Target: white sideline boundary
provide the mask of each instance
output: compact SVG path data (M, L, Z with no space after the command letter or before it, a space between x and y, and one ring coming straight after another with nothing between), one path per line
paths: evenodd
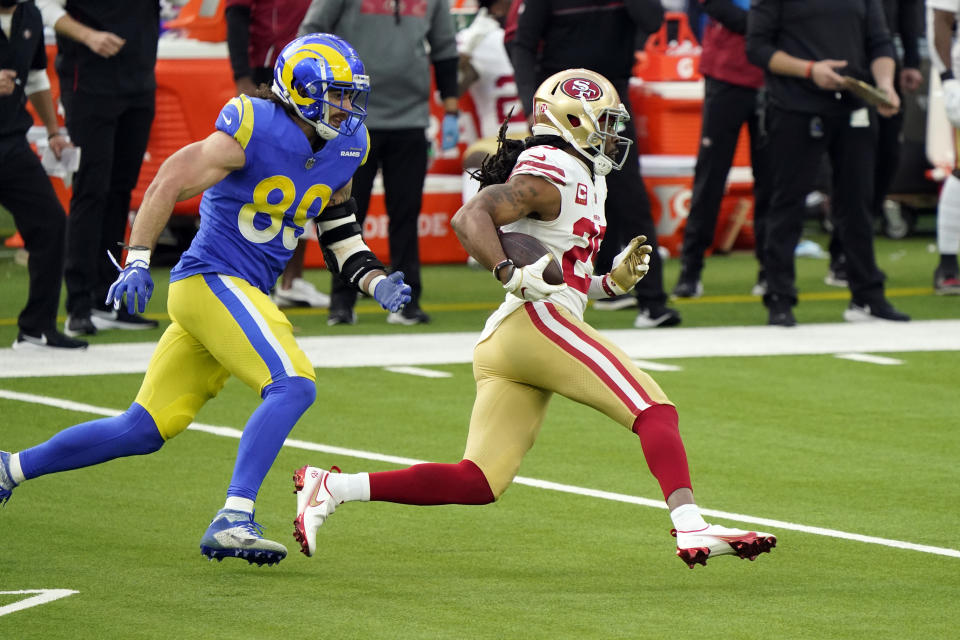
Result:
M914 543L759 517L700 507L704 515L748 524L793 531L949 557L960 558L960 550ZM666 505L660 500L581 487L532 478L518 476L513 480L517 484L547 490L662 509L666 509ZM427 461L335 446L289 438L283 443L286 447L405 466L422 463ZM123 411L55 398L0 389L0 398L104 416L118 416ZM187 429L239 440L243 432L235 428L194 423Z
M934 351L960 351L960 320L932 320L934 321L809 324L790 328L763 326L659 329L651 330L622 329L601 331L635 360L705 357L800 355ZM421 367L435 365L471 363L474 344L479 336L479 326L476 332L303 337L296 340L316 368L380 366ZM85 351L63 350L62 354L49 351L0 349L0 378L85 375L145 372L155 343L93 344Z

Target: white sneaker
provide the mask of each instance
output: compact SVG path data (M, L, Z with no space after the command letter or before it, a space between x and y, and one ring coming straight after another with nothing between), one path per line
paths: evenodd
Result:
M295 528L293 536L300 544L302 553L311 558L316 551L316 535L319 528L341 502L332 495L327 488L327 480L331 472L314 467L304 466L294 472L293 479L297 496L297 516L294 522ZM340 472L339 468L332 466L332 471Z
M693 531L684 531L670 530L677 540L677 554L691 569L698 563L705 566L708 557L723 555L735 555L752 561L761 553L768 552L776 546L777 538L770 534L729 528L718 525L709 525L704 529Z
M276 288L272 297L275 303L280 307L301 306L317 308L330 308L330 297L326 294L317 290L312 283L302 278L294 278L289 289Z

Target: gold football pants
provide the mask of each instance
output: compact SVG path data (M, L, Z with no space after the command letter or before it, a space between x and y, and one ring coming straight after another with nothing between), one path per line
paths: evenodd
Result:
M540 301L527 303L507 317L492 335L474 348L474 368L477 390L464 457L474 462L484 473L495 496L501 496L518 471L523 458L536 439L551 396L556 393L596 409L630 430L641 411L658 404L672 404L655 381L635 365L625 353L586 323L575 318L565 309L552 303Z

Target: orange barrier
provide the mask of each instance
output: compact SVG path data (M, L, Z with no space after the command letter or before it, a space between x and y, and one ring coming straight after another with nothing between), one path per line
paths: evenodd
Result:
M686 222L690 210L694 172L695 156L643 156L641 160L641 168L651 205L651 213L656 226L659 245L668 250L671 256L679 256ZM731 171L726 192L722 201L711 251L724 252L734 249L748 249L754 247L753 224L753 181L749 169L738 168Z
M629 97L636 120L638 153L646 155L696 155L699 151L702 117L703 84L686 82L646 82L631 79ZM733 160L733 166L750 166L749 134L745 124L741 130Z
M424 191L422 207L418 223L419 249L421 262L425 264L464 263L468 256L450 226L450 220L462 204L460 175L450 176L428 174ZM365 241L372 251L385 263L389 264L388 227L389 220L386 214L382 186L379 177L375 183L363 231ZM308 241L304 265L308 267L324 267L322 253L316 241Z

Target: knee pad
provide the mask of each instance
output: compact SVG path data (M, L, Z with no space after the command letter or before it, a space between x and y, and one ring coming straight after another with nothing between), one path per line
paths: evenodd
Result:
M148 454L159 450L165 442L158 429L156 422L146 409L137 403L133 403L128 410L119 416L129 427L129 441L135 450L126 455Z
M264 400L283 397L284 401L306 410L316 400L316 385L314 381L298 376L294 376L279 380L265 387L262 396Z

